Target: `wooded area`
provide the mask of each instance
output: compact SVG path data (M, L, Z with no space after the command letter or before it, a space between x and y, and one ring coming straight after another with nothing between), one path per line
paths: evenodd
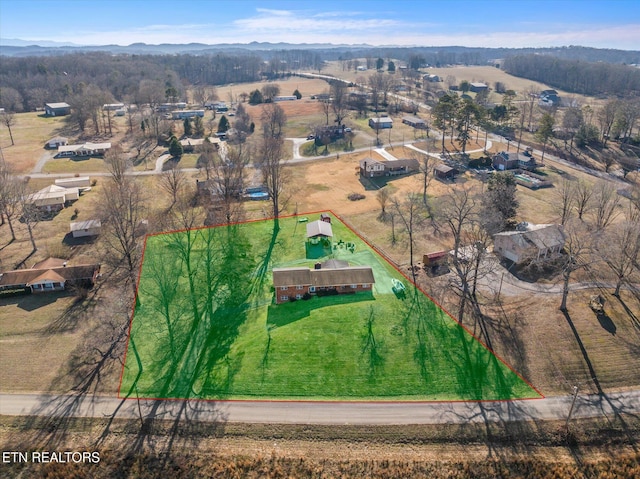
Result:
M545 83L551 86L571 92L594 96L601 95L610 95L622 97L637 96L640 92L640 69L625 65L617 65L600 62L596 63L570 59L563 59L548 55L531 54L514 56L506 58L504 62L504 69L510 74Z

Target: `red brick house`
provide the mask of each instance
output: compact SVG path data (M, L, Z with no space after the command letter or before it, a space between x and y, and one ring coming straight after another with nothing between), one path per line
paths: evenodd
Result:
M275 303L280 304L295 299L301 299L307 294L347 294L365 291L371 291L375 280L371 266L348 266L347 261L330 260L323 263L316 263L315 268L311 269L305 267L273 268L273 281L275 292Z

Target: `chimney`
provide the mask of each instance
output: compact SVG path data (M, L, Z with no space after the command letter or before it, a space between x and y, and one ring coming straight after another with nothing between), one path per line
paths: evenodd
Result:
M315 271L316 270L320 270L322 266L320 262L316 262L314 266Z

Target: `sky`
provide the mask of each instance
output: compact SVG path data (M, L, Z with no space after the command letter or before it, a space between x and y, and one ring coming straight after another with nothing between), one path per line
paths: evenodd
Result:
M189 0L0 0L0 49L3 39L64 42L85 45L128 44L140 42L149 44L194 42L206 44L264 42L356 44L414 46L437 46L456 45L472 47L544 47L573 45L630 50L640 50L640 0L509 0L384 0L317 0L313 1Z

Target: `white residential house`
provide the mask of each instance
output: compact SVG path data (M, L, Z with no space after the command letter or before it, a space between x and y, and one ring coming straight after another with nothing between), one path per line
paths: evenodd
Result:
M111 147L111 142L99 143L86 142L87 143L76 145L66 145L58 147L58 155L63 156L95 156L104 155Z
M79 192L78 188L66 188L55 185L51 185L37 192L32 194L27 197L27 201L32 204L41 211L49 212L62 210L65 206L67 202L74 201L79 198Z
M505 231L494 235L494 252L503 257L516 263L521 263L525 261L538 261L561 252L565 243L566 237L562 226L557 224L537 224L521 223L518 227L516 231Z

